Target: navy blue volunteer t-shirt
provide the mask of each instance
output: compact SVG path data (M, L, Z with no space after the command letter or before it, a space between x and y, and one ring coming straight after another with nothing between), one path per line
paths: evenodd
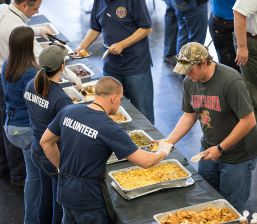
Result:
M59 84L50 81L49 95L45 99L38 95L35 90L34 85L34 79L27 84L24 94L24 98L26 102L31 122L31 126L33 130L33 135L35 140L36 147L40 147L39 142L44 132L49 124L60 110L67 105L73 104L72 101L60 86Z
M48 127L51 132L60 137L60 152L61 156L59 181L58 186L58 193L57 200L63 205L75 209L93 209L102 208L105 206L100 187L99 178L104 174L106 163L113 151L119 159L125 158L136 151L137 147L131 140L127 134L119 125L115 123L107 116L105 112L93 110L85 105L70 105L60 112Z
M109 46L125 39L134 33L138 28L142 28L146 29L151 28L151 20L145 0L115 0L111 1L103 0L95 0L94 3L91 15L91 19L90 23L91 29L102 32L105 44ZM133 45L125 49L122 53L123 56L110 54L105 58L104 65L104 71L110 74L119 75L131 75L140 74L147 71L152 63L149 47L148 37L146 37Z

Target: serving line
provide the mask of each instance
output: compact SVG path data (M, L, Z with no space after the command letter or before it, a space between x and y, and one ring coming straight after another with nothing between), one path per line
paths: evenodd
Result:
M114 188L111 184L112 180L109 176L106 179L108 189L113 205L116 219L115 224L125 223L128 224L151 224L156 223L153 218L154 215L160 213L188 206L223 198L222 196L207 183L188 162L182 154L176 149L169 155L167 159L176 159L181 162L186 169L189 170L195 183L192 185L185 188L179 188L167 189L142 196L133 200L125 200ZM124 129L130 131L137 129L143 130L155 139L160 139L164 137L127 99L123 98L122 101L122 105L131 117L132 121L128 123L120 124ZM86 58L84 59L72 60L68 60L66 64L73 64L77 62L84 63L94 71L97 74L93 77L97 79L102 76L102 72L99 72L98 68L94 68L94 66L90 64L90 59ZM107 166L107 173L118 169L127 168L134 165L127 161L126 161L119 163L111 164ZM36 16L33 16L30 24L36 24L50 22L44 15L40 15ZM65 36L61 33L56 37L67 42L69 46L73 46ZM71 83L64 83L63 86L71 86ZM89 78L82 81L87 82L93 79Z

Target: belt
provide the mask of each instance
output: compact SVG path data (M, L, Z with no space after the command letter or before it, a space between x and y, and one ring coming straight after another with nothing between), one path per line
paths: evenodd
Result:
M247 36L251 38L257 39L257 35L252 35L251 33L247 32Z
M213 15L212 14L213 19L220 24L227 25L234 25L234 21L232 20L226 20L219 17L217 17Z

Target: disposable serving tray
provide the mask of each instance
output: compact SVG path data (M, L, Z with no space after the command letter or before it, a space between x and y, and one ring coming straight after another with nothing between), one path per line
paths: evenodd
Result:
M155 190L159 189L158 190L168 187L168 188L173 185L176 186L181 186L185 185L186 181L190 178L191 178L192 174L177 160L173 159L168 159L170 160L165 160L161 162L162 164L165 163L172 163L178 165L183 171L187 173L187 176L182 178L170 180L158 183L145 186L137 188L131 189L126 189L122 187L115 177L114 177L116 173L133 170L136 169L143 169L143 168L136 166L131 167L117 170L109 172L108 174L121 191L126 194L141 194L141 193Z
M75 99L74 104L81 103L85 102L84 101L84 97L72 86L68 86L70 87L64 87L63 89L68 96L72 99L75 98L76 100Z
M154 139L143 130L137 129L138 130L129 131L128 134L130 136L135 133L139 133L144 135L149 141L153 141ZM139 145L137 146L145 150L148 148L146 147L148 147L152 144L149 144L145 145Z
M54 45L55 44L50 41L45 41L43 42L39 42L40 45L43 49L50 46ZM70 46L66 44L67 45L61 45L67 49L68 53L69 54L73 53L73 51Z
M81 79L82 79L82 80L93 76L95 73L84 64L80 63L76 63L76 64L67 65L66 67L70 69L73 72ZM83 76L79 76L76 71L76 70L80 69L81 69L87 72L88 74Z
M107 162L107 166L109 164L117 163L118 162L124 161L127 159L123 159L119 160L118 159L114 153L113 153ZM154 139L145 132L146 131L140 130L132 130L134 131L129 131L128 133L129 135L133 133L143 133L149 140L153 140ZM148 145L140 147L141 148L144 150L147 150L147 147L150 145L146 146Z
M84 88L88 86L95 86L97 84L98 80L92 80L94 81L87 82L82 84L82 88ZM85 96L82 94L84 98L85 101L88 102L93 101L95 99L95 95L87 95Z
M166 218L169 214L174 214L178 211L193 211L191 210L198 212L202 211L207 208L210 207L214 207L220 209L226 208L230 210L230 212L231 212L239 217L235 220L227 222L223 222L219 224L234 224L239 223L239 218L240 220L241 215L229 202L223 199L219 199L217 200L216 200L208 202L195 205L178 209L162 213L157 214L153 216L154 220L158 221L156 222L160 224L161 224L161 221Z
M166 187L155 188L157 189L143 191L137 192L123 192L119 187L113 180L111 183L111 184L114 188L123 198L127 200L131 200L139 197L153 193L164 189L174 188L178 188L185 187L189 186L195 183L195 182L192 177L189 177L183 184L181 183L174 183L164 186Z
M60 33L56 27L51 23L43 23L39 24L31 25L31 27L45 27L51 30L53 36L54 35L58 35Z
M132 121L132 118L131 117L124 108L123 106L119 106L118 111L119 112L125 116L126 118L126 120L124 121L119 121L116 123L122 124L123 123L127 123Z

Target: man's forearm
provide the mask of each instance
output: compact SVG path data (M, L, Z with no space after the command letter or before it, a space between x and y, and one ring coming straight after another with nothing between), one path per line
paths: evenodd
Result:
M133 163L144 168L148 168L156 164L157 164L167 156L164 152L158 151L155 153L145 151L141 149L138 149L138 150L127 157L128 160Z
M237 41L237 46L240 47L246 47L247 45L247 39L246 22L246 17L240 13L234 10L234 29Z
M51 163L57 168L59 168L60 160L60 153L58 147L56 143L52 144L48 144L42 145L43 150L46 156Z
M136 43L143 39L144 38L149 35L149 32L150 34L152 30L151 28L147 29L140 28L138 29L131 35L127 38L119 42L123 47L123 49L124 49L131 46Z
M49 129L46 129L46 130L43 135L40 141L40 144L46 156L53 165L57 168L59 168L60 160L60 153L58 148L57 143L59 140L59 136L54 135Z
M236 126L235 126L231 132L220 144L222 148L226 151L227 150L238 142L248 134L256 124L255 115L254 117L254 112L253 112L241 119L240 120Z
M79 48L82 49L87 49L97 38L100 34L101 33L92 29L89 29L86 35L82 41L79 45Z
M167 138L167 141L173 144L174 144L177 142L184 136L188 133L193 126L197 120L197 114L195 113L184 113L181 117L177 123L176 127L173 130L169 135Z

